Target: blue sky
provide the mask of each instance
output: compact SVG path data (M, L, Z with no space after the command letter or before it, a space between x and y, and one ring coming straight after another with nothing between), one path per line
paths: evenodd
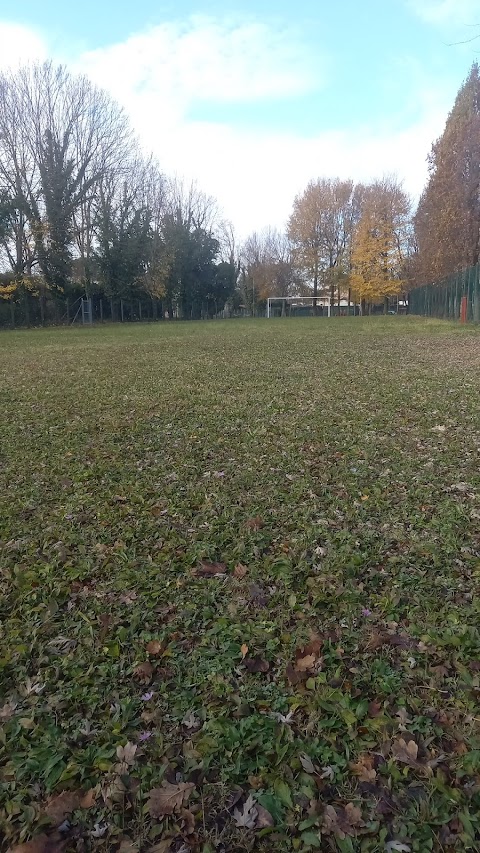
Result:
M432 141L440 134L457 90L480 49L480 41L456 45L480 32L480 0L256 0L227 0L207 2L85 0L80 4L24 0L18 10L0 0L0 64L15 64L29 55L36 59L50 56L88 74L123 103L145 149L152 149L166 172L197 179L199 186L216 197L241 236L269 225L283 226L296 193L301 191L309 179L324 175L367 180L385 173L397 173L415 198L426 180L426 157Z

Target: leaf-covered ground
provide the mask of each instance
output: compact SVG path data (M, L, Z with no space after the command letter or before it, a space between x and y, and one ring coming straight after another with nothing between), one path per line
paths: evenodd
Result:
M375 319L241 321L7 333L1 337L0 487L1 491L0 818L5 846L32 853L91 850L226 853L238 851L459 851L480 849L480 655L479 616L480 547L480 334L476 329L396 317Z

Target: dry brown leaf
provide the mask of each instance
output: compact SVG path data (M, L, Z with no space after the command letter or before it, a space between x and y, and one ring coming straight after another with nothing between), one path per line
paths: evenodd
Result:
M145 661L138 665L134 670L133 674L136 679L146 684L150 683L153 675L153 666L149 661Z
M244 644L242 644L240 651L241 651L242 660L243 659L244 659L247 654L249 649L248 645Z
M320 653L323 643L322 638L317 635L312 635L311 641L304 646L297 649L295 655L295 661L292 667L287 665L287 676L292 684L296 683L310 673L317 671L321 668L322 660ZM301 674L300 678L292 678L292 668L295 673Z
M419 763L417 759L418 753L418 746L413 740L405 741L402 737L400 739L392 744L392 756L398 761L413 767L418 767Z
M247 520L246 525L248 528L254 531L257 531L263 527L263 521L260 516L256 516Z
M244 663L247 670L252 673L265 673L269 671L270 665L268 662L259 655L244 659Z
M13 716L17 706L17 703L13 702L13 700L8 700L0 709L0 721L7 721Z
M163 653L165 648L164 643L157 640L151 640L146 646L146 650L149 655L153 656L157 656Z
M92 808L95 804L97 797L98 792L97 788L90 788L82 798L80 802L80 807L83 809L87 809Z
M240 808L235 808L233 812L233 818L237 827L244 828L253 829L256 824L258 816L258 809L255 801L250 794L243 806Z
M66 840L65 842L57 832L52 835L48 836L45 834L38 835L28 842L26 842L11 848L10 853L63 853L66 846Z
M366 647L367 650L374 651L383 646L387 646L403 648L409 648L415 645L414 641L405 634L389 633L386 631L374 631L371 635Z
M308 755L303 752L300 756L300 761L303 769L306 773L311 775L315 773L315 768L312 761Z
M324 810L323 819L323 827L325 832L329 834L333 832L339 839L343 839L348 836L356 836L356 829L364 825L361 810L352 803L348 803L344 808L335 808L331 805L327 805Z
M75 791L65 791L51 798L47 803L44 809L45 813L54 824L58 826L74 811L80 807L84 796L84 792L80 790Z
M297 672L308 672L315 666L316 662L316 658L314 654L310 654L303 657L297 658L295 664L295 668Z
M148 853L169 853L173 839L174 838L168 838L158 842L153 846L148 849Z
M304 675L296 671L294 665L288 662L286 669L286 675L289 682L292 686L298 684L304 680Z
M377 774L374 768L374 756L364 755L359 757L358 762L349 764L351 771L358 777L361 782L373 782L375 779Z
M194 571L197 576L204 577L210 577L225 574L227 568L225 563L219 562L210 562L201 560Z
M128 766L132 766L135 761L135 756L137 749L137 745L130 742L127 742L125 746L118 746L116 752L117 757L119 761L124 763Z
M248 571L248 567L242 564L237 564L234 569L233 573L236 578L240 579L244 578Z
M184 783L174 784L164 781L161 787L152 789L149 793L149 798L147 806L149 812L152 817L160 817L178 812L188 800L191 793L195 786L193 783Z
M257 818L255 826L256 829L262 829L274 826L274 820L270 812L263 807L257 803L256 806L257 814Z
M183 832L184 831L186 835L192 835L195 831L195 818L193 814L190 810L183 808L180 815L184 822Z
M139 844L135 843L129 838L126 837L121 840L117 853L139 853L140 849Z

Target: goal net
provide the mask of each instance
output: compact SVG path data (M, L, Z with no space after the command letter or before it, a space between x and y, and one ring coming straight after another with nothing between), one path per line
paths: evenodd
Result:
M330 296L320 295L316 297L310 296L294 296L267 297L266 316L267 318L283 316L312 316L316 314L320 316L331 316L331 301Z

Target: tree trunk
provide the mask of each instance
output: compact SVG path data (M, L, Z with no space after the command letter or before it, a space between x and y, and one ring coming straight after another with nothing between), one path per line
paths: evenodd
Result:
M40 305L41 325L44 326L45 324L45 297L44 293L40 293Z
M365 298L362 298L361 301L360 306L360 310L361 316L364 316L366 313L366 302Z
M24 298L25 316L27 328L31 327L30 326L30 310L29 293L27 289L25 287L24 294Z
M138 301L139 311L139 320L141 323L142 319L142 309L141 300Z
M10 299L10 306L11 324L12 328L15 328L15 305L12 299Z
M318 313L317 306L318 284L318 266L316 263L314 271L314 277L313 298L314 296L313 305L313 313L316 317Z
M66 301L66 319L67 325L69 325L70 319L70 308L69 299L67 296Z
M388 296L385 296L384 299L384 313L385 315L388 313L389 307L389 300Z
M111 317L111 321L113 322L115 318L114 317L114 303L113 298L110 298L110 303Z
M124 320L124 303L122 297L120 301L121 317L121 321L123 324Z
M101 297L99 301L100 316L100 320L103 325L104 320L103 313L103 298Z

